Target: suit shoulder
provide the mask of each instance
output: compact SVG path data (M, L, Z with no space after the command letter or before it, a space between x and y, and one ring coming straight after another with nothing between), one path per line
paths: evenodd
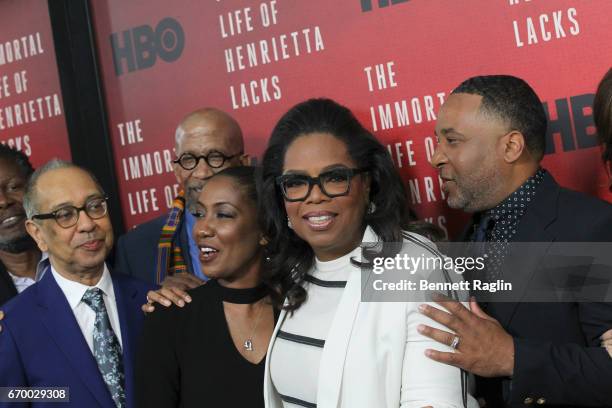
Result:
M120 272L121 271L113 271L113 277L116 283L120 286L125 287L129 287L134 288L146 294L150 290L155 290L159 287L156 285Z
M168 216L167 214L164 214L154 219L139 225L122 235L119 239L119 243L129 243L145 239L149 239L157 241L161 232L162 227L165 223Z
M3 321L10 325L20 322L28 322L28 316L38 315L35 307L37 303L37 298L38 294L36 284L34 284L26 289L21 293L11 299L0 307L0 308L5 314Z
M560 211L562 211L576 219L581 219L585 220L590 219L598 220L605 219L612 219L612 204L598 198L579 192L564 188L560 188L559 193L559 205Z

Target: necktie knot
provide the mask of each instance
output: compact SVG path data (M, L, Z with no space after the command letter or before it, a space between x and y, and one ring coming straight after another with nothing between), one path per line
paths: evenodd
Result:
M492 228L495 222L492 216L487 214L483 214L480 218L479 222L477 226L475 226L475 230L473 240L475 242L487 242L487 235Z
M100 288L94 287L96 288L91 288L86 291L82 298L82 302L86 304L97 314L101 312L106 312L106 308L104 304L103 297L103 293Z

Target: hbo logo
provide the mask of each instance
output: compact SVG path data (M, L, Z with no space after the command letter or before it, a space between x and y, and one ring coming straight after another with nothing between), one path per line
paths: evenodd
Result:
M155 65L158 56L166 62L173 62L181 56L185 43L185 37L183 29L179 23L174 19L167 17L160 21L154 31L150 25L143 25L118 33L113 33L110 38L116 75L120 77L124 72L124 65L127 65L127 72L149 68Z

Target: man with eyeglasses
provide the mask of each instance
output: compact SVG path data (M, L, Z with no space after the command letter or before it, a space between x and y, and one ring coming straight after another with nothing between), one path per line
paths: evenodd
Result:
M133 379L133 357L143 318L140 308L151 285L121 274L112 275L104 262L113 245L113 234L105 196L100 186L90 173L68 162L53 160L35 171L26 187L24 206L27 215L26 228L41 250L48 253L50 263L42 279L3 306L6 314L0 338L0 385L7 387L65 387L69 394L63 394L71 407L134 407L132 395Z
M175 152L177 157L174 161L174 172L181 189L169 213L141 225L120 238L117 246L116 261L117 269L148 282L170 286L183 290L199 286L207 279L200 267L198 249L192 237L191 233L195 220L188 210L191 202L196 202L201 189L210 177L224 168L249 164L249 157L245 154L242 132L237 122L228 114L213 108L203 108L190 113L180 123L175 132Z

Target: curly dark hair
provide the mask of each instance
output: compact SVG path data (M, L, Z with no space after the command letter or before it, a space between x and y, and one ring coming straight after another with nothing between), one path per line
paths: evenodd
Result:
M494 115L507 123L510 129L519 131L523 134L528 151L540 162L545 152L546 144L547 119L541 101L533 89L522 79L507 75L488 75L469 78L452 91L453 94L460 93L472 94L482 96L481 110Z
M34 171L33 167L29 160L28 156L24 153L20 151L1 143L0 144L0 160L5 160L10 161L16 164L20 170L23 176L27 179L31 176Z
M283 197L276 183L276 178L283 173L284 158L289 146L299 137L314 133L328 133L345 143L350 156L359 168L367 168L370 179L370 202L374 204L375 211L366 214L361 222L363 227L370 226L382 242L397 243L403 241L403 230L409 230L410 218L406 190L387 150L371 133L362 126L349 109L329 99L310 99L295 106L285 113L274 128L262 161L262 171L261 217L265 234L270 241L269 250L273 255L266 272L269 276L267 280L275 284L276 292L275 301L280 307L286 298L285 310L295 310L306 300L306 292L301 284L314 263L314 253L311 247L288 227Z
M599 84L594 100L593 109L593 115L599 139L603 146L603 152L602 157L605 163L609 165L612 171L612 69L609 69Z

